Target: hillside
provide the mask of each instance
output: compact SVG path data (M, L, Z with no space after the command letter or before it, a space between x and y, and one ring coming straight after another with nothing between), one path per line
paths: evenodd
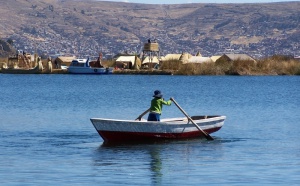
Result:
M12 45L6 41L4 41L0 39L0 57L5 56L14 55L16 52Z
M12 39L17 50L21 48L32 52L36 50L40 53L45 53L51 55L59 53L72 54L79 56L88 55L97 55L100 50L108 57L120 52L141 52L142 46L149 38L157 39L161 47L162 54L188 52L195 55L198 50L205 56L217 55L229 49L239 53L247 53L255 57L262 57L277 54L291 55L299 53L300 28L300 2L271 3L257 4L192 4L170 5L155 5L101 1L71 0L18 0L12 1L0 0L0 35L3 40Z

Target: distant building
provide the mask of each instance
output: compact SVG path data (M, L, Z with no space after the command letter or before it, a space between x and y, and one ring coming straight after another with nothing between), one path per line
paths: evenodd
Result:
M199 50L196 55L197 56L202 57L202 55Z
M192 56L188 59L188 63L200 63L209 62L213 62L213 60L209 57L196 56Z
M186 52L183 52L179 59L181 62L182 60L183 65L184 64L189 62L189 58L193 57L192 56L192 55Z
M61 66L61 65L70 66L70 65L72 61L72 60L76 59L74 56L70 57L70 56L68 57L64 56L60 56L58 57L54 60L55 69L56 68L57 68Z
M162 57L161 58L162 61L177 60L179 60L182 54L167 54L166 56Z
M196 56L192 56L192 55L186 52L181 53L183 54L169 54L162 58L162 61L173 60L180 60L183 64L190 63L195 63L212 62L216 62L209 57L203 57L200 52L197 52Z
M254 59L248 55L246 54L223 54L221 57L216 60L216 62L222 62L226 61L230 62L239 60L246 61L251 61L255 62L255 59Z
M142 63L142 67L145 68L154 68L156 65L160 63L158 58L157 56L153 56L151 59L148 55L143 61Z
M139 69L141 66L141 62L139 58L135 56L119 56L116 61L116 66L117 68L130 69Z
M213 62L215 62L222 56L212 56L210 57Z

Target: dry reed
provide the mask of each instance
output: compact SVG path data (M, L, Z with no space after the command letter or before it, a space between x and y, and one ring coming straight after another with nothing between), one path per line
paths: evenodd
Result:
M215 63L211 62L207 63L190 63L182 64L182 62L178 60L172 60L163 62L160 68L162 70L171 71L177 75L300 75L300 61L283 56L272 56L274 57L259 60L257 61L246 60L224 61L219 61Z

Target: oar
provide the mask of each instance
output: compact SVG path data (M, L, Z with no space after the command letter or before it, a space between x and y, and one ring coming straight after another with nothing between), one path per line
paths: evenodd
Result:
M141 120L141 119L144 115L150 111L150 108L145 111L134 120Z
M170 100L174 102L174 103L181 111L196 127L205 137L207 140L214 140L211 136L199 127L186 112L182 109L174 99L175 98L170 98Z

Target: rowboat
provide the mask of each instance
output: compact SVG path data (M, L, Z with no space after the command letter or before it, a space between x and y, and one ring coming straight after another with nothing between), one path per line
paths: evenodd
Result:
M203 132L199 131L199 130L195 124L208 134L213 133L221 129L227 116L191 116L192 121L185 117L183 118L176 118L162 119L161 121L131 120L122 120L99 118L92 118L90 119L92 123L99 135L103 138L104 142L119 142L143 140L168 139L174 139L197 138L201 138L205 137Z

